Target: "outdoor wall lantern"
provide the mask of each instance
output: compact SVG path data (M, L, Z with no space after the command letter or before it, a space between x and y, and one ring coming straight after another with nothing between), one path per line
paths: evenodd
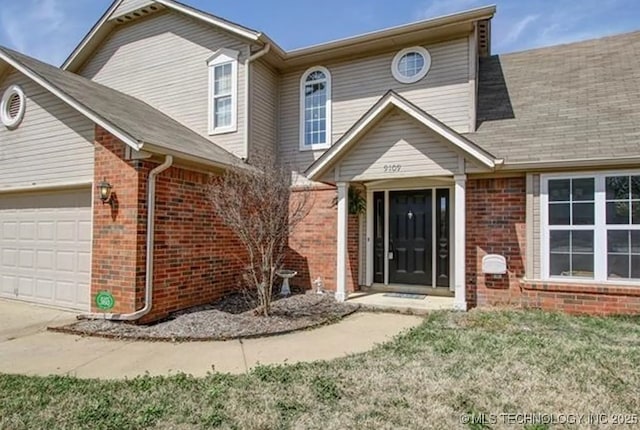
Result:
M98 186L98 190L100 198L103 203L104 204L108 204L107 203L111 205L112 201L112 185L106 181L106 177Z

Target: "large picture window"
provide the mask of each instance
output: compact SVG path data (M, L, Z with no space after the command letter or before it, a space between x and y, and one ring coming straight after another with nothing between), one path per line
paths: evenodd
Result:
M329 71L323 67L315 67L303 74L301 81L301 99L300 103L301 117L301 125L300 136L301 141L300 150L306 150L325 149L331 145L331 77Z
M640 174L622 174L615 173L584 176L573 175L564 177L542 176L542 228L543 278L565 278L588 279L599 281L609 281L640 280Z

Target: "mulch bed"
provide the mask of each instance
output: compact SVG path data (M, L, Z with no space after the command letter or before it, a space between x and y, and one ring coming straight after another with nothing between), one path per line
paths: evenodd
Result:
M69 325L49 330L72 334L135 340L182 342L191 341L226 340L242 338L253 338L287 333L336 322L360 309L358 305L336 302L333 297L327 295L301 294L273 301L271 316L265 317L255 313L255 301L240 294L227 297L213 304L198 307L176 313L164 321L150 325L136 325L128 323L102 320L89 321L85 320Z

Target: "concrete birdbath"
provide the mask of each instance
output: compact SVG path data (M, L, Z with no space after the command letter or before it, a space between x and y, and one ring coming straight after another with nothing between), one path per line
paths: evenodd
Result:
M280 293L281 296L287 296L291 295L291 292L289 283L289 279L290 279L297 275L297 272L290 270L281 270L276 272L277 275L283 279L283 282Z

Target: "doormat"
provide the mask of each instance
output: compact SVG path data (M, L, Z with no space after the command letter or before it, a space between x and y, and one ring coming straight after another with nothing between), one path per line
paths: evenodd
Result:
M383 296L387 297L400 298L408 299L421 300L426 299L426 295L417 294L405 293L385 293Z

